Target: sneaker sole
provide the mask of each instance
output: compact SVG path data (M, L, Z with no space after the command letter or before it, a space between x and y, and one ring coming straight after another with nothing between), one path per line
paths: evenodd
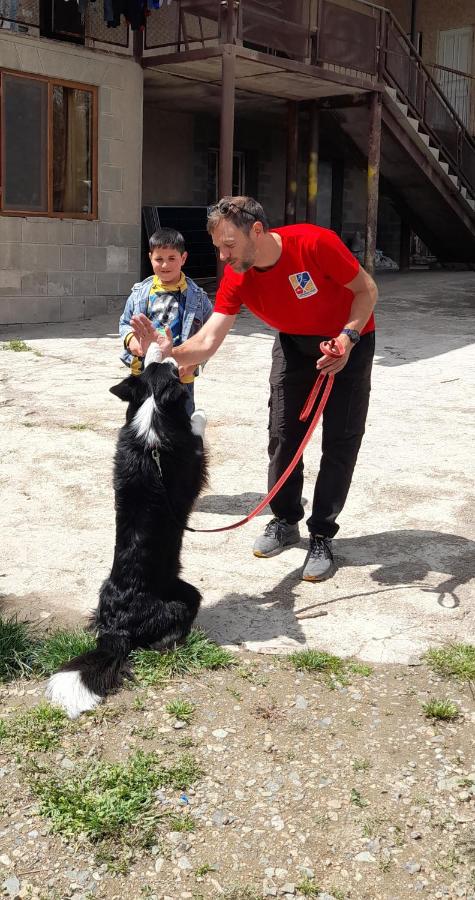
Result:
M300 536L299 539L276 549L267 553L262 552L258 550L253 550L253 555L258 558L270 558L278 555L287 549L300 543Z
M333 562L327 571L318 576L302 575L302 580L308 582L315 583L324 581L331 577L334 574L336 567Z

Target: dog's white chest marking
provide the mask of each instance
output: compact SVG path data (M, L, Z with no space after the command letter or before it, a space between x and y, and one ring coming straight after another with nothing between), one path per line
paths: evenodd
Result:
M144 438L147 446L155 446L159 443L158 436L152 426L153 413L156 408L154 398L151 394L142 404L135 415L131 424L138 438Z

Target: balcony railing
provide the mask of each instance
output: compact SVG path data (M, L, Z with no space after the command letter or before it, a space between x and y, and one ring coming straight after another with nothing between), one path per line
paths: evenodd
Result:
M44 36L76 43L98 42L116 47L129 48L129 28L123 19L118 28L109 28L104 20L102 3L87 3L84 20L81 20L77 4L74 0L0 0L0 30L8 30L22 34Z

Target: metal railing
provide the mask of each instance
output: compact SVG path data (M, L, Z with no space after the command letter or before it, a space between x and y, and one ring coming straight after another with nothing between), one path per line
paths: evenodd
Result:
M464 185L473 193L475 189L475 140L470 134L460 116L417 52L397 21L390 12L386 12L380 48L381 68L384 80L396 89L412 114L422 122L424 129Z
M74 20L74 26L68 31L68 17L63 18L62 30L56 30L51 36L59 39L93 41L117 47L128 48L129 44L129 28L123 19L117 28L109 28L104 20L102 6L98 3L88 3L86 8L83 26L78 25L79 19L76 3L71 2L66 5L66 13L69 7L76 13ZM42 20L40 8L40 0L0 0L0 30L7 30L21 34L42 35ZM50 4L52 21L57 21L59 17L54 15L56 0L44 0Z

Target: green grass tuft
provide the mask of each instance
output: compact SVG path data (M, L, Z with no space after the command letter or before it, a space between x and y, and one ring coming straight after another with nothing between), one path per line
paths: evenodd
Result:
M63 778L54 775L46 779L38 778L33 781L32 788L41 801L40 813L52 820L53 830L69 836L85 833L92 841L113 837L127 839L126 831L137 833L137 829L148 833L152 823L163 817L163 813L153 813L156 788L167 786L177 789L187 789L201 774L198 765L192 757L184 755L170 768L164 767L156 754L139 751L129 757L126 763L97 763L88 765L79 773Z
M336 656L321 651L313 650L296 651L288 657L290 661L296 669L312 672L322 672L334 674L341 674L344 670L344 664L342 659Z
M34 647L34 642L28 631L28 624L24 622L19 622L16 617L6 619L0 618L0 682L6 682L30 674Z
M460 713L458 705L454 702L447 699L439 700L434 698L422 705L426 717L440 720L451 721L457 719Z
M475 681L475 645L467 644L451 644L441 648L435 648L428 650L425 655L425 659L430 667L437 673L446 677L453 676L462 681Z
M64 712L45 703L41 703L36 707L14 718L3 721L4 738L18 750L37 751L47 751L59 747L63 733L67 729L69 724Z
M305 897L316 898L322 891L313 878L309 878L305 877L300 883L296 885L296 890L300 893Z
M9 350L15 352L25 352L32 351L32 348L28 345L21 339L13 339L3 344L3 350Z
M135 651L132 656L134 675L139 683L149 685L158 684L175 676L193 674L203 669L210 670L229 667L236 664L236 659L234 655L208 640L201 630L195 628L188 636L183 645L174 650L159 653L151 650Z
M81 654L95 649L96 643L94 635L81 629L71 630L61 630L54 632L37 645L34 656L34 667L37 674L41 676L46 676L51 674L72 658Z
M175 716L179 720L189 724L195 709L195 705L187 700L177 700L171 701L165 706L167 714Z
M348 665L348 672L356 674L366 677L372 676L374 669L370 665L355 661L357 662L350 662Z

